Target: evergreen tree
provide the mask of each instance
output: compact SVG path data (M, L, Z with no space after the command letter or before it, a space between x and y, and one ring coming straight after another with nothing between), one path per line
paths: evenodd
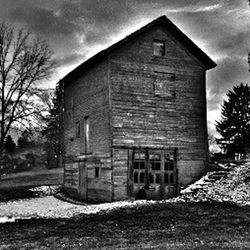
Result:
M63 153L63 115L64 111L63 98L63 87L62 83L59 82L56 87L53 100L53 103L48 116L45 119L46 126L44 130L43 131L43 135L44 135L46 139L45 146L45 150L47 154L48 167L52 168L53 167L60 167L62 159Z
M18 147L23 148L28 147L30 145L29 134L28 130L24 130L26 131L23 131L21 135L18 139L17 141L18 145Z
M224 100L222 107L221 116L221 120L216 122L216 129L220 134L222 138L218 139L218 143L224 146L227 151L228 155L234 155L234 153L240 153L245 154L247 149L250 145L250 89L248 85L242 83L238 86L234 86L232 91L230 90L227 94L228 100Z
M6 152L11 153L15 151L16 147L16 145L14 141L10 135L9 134L6 138L5 145Z

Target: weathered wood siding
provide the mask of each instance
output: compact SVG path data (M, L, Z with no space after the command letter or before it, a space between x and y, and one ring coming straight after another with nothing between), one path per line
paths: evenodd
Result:
M130 146L139 147L168 148L169 147L178 148L178 160L179 180L181 185L187 184L195 179L204 171L207 160L207 152L206 102L205 81L205 68L190 53L163 28L159 27L148 32L117 51L110 56L110 77L111 91L113 134L113 146L118 147ZM152 55L152 45L154 39L164 40L166 44L166 55L162 57ZM156 82L165 82L169 87L168 91L175 94L165 97L155 96L155 86ZM128 175L124 169L123 174L123 178L119 175L120 188L122 188ZM125 167L121 162L121 170ZM174 74L173 78L169 77Z
M99 200L111 200L111 165L103 167L102 161L111 161L110 116L109 96L108 77L108 65L107 61L98 63L91 68L81 74L82 75L67 85L65 89L65 127L64 137L66 156L66 160L64 178L64 188L69 191L72 195L76 196L80 195L79 185L83 187L83 186L79 177L79 168L81 167L77 158L78 157L86 153L85 147L84 128L84 118L88 116L89 118L89 150L88 154L94 155L99 155L98 162L89 160L86 162L87 170L87 180L88 198L91 200L96 200L99 194ZM101 167L100 177L95 179L92 178L93 167L97 165ZM77 136L77 123L80 123L80 137ZM102 153L106 156L102 159Z
M129 167L128 169L129 158L128 153L129 153L128 149L113 149L113 196L114 194L113 199L116 200L123 200L128 198L128 182L129 180L128 175Z
M110 201L112 200L112 171L111 158L109 153L104 154L95 154L91 155L84 159L80 156L78 159L70 160L65 164L64 181L64 188L65 192L71 196L81 199L93 202ZM95 169L99 167L99 175L97 178L95 175ZM80 174L84 172L84 175Z
M110 155L100 155L98 156L94 156L89 159L86 161L87 173L87 200L92 201L98 202L105 201L112 201L112 171L111 160ZM99 177L95 179L95 168L99 166Z
M84 117L89 116L90 128L90 152L110 152L109 106L108 70L107 61L93 66L92 68L87 71L82 73L82 76L71 82L65 89L65 133L64 137L66 154L74 156L83 154L85 153L84 134ZM80 137L76 138L76 123L80 121Z

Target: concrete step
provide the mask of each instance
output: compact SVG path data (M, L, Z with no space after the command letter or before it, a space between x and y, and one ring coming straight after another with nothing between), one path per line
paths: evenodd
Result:
M210 175L209 178L211 180L218 180L222 179L222 178L227 176L227 174L212 174L214 175Z

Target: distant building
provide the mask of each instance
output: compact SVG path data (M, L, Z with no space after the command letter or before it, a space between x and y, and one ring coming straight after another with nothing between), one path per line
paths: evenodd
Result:
M62 79L65 87L65 129L64 136L66 156L64 172L64 189L68 194L84 200L99 201L110 201L126 199L139 196L150 199L165 199L178 194L180 185L186 185L192 182L204 173L208 163L208 152L206 106L206 70L213 68L217 65L168 19L163 15L107 49L102 51L79 66Z

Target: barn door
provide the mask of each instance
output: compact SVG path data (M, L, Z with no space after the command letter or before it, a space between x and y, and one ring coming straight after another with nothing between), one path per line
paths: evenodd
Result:
M161 151L154 151L150 150L148 153L148 186L147 184L145 188L147 191L147 198L150 199L161 199L163 198L162 193L162 182L163 162L162 164L163 156L163 152Z
M178 192L178 180L177 161L177 150L172 150L174 151L170 151L164 152L163 158L164 156L163 162L162 181L162 186L163 190L162 194L164 199L169 198L176 196L177 196Z
M79 162L79 184L78 189L79 189L78 191L81 199L86 200L87 200L87 172L86 163L84 162Z
M152 150L145 149L143 150L135 150L132 159L132 167L133 175L132 173L133 183L133 193L136 198L159 199L165 199L176 195L177 187L177 178L176 155L176 151Z

